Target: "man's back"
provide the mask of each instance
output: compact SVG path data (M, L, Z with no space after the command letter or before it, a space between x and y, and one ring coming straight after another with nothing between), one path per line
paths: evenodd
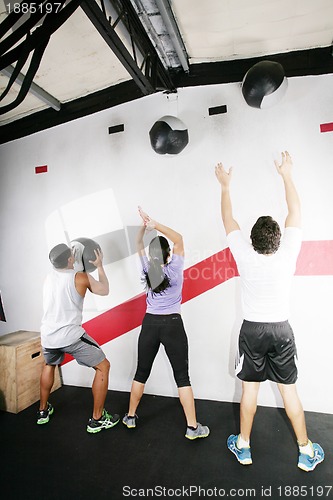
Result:
M42 346L50 348L63 347L71 344L80 338L84 332L82 325L82 311L84 298L77 292L75 285L75 278L76 272L72 269L67 269L59 270L53 269L46 278L43 291L43 299L44 313L42 321L41 332Z
M250 242L246 241L239 230L230 232L228 236L228 243L236 261L242 284L242 302L244 319L257 322L275 322L287 320L289 315L289 302L291 279L295 271L296 263L301 244L301 230L297 228L286 228L279 249L272 255L260 254L254 250Z

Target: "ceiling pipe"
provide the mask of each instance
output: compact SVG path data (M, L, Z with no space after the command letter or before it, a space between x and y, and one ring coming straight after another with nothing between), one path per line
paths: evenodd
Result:
M40 100L58 112L61 108L61 104L58 100L48 93L43 89L33 82L32 81L29 91L32 94ZM15 68L10 65L5 68L1 69L1 73L10 78ZM23 82L25 78L25 74L19 73L15 81L18 85L22 86Z
M172 43L179 58L181 64L185 72L189 72L189 67L186 50L182 39L169 2L168 0L155 0L159 10L162 18L165 24L171 39Z

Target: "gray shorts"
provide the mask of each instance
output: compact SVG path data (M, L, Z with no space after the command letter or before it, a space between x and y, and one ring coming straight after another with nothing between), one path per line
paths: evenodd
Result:
M64 359L65 353L69 354L81 365L89 367L95 367L105 359L105 355L103 351L96 341L85 332L76 342L68 346L60 348L43 348L43 353L46 364L51 365L60 365Z

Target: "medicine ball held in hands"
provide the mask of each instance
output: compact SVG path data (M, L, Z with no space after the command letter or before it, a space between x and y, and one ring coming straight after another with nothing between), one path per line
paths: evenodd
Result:
M90 261L96 261L96 255L94 250L101 250L100 245L95 241L91 239L82 237L83 238L77 238L71 242L72 248L74 255L75 259L74 268L77 271L93 272L96 268Z
M280 63L266 60L256 64L248 70L244 77L242 84L242 92L246 102L249 106L262 109L267 108L277 103L283 96L287 88L287 79L285 76L284 69Z
M182 121L175 117L171 116L164 116L155 123L149 132L151 145L154 151L159 154L167 154L174 155L180 153L185 148L189 141L188 130Z

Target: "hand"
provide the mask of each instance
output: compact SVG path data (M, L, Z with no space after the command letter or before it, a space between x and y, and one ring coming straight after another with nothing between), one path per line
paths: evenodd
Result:
M76 242L76 244L72 246L73 264L73 266L76 272L81 272L84 270L83 259L82 261L83 252L84 248L82 244L78 242Z
M155 228L156 224L156 221L152 220L142 209L139 205L138 210L139 208L139 213L143 221L143 223L148 232L149 231Z
M232 172L232 166L227 173L222 164L223 163L218 163L215 168L215 174L218 180L222 186L228 188L231 180Z
M90 260L89 259L89 263L93 264L96 268L101 267L102 267L103 258L103 254L101 250L99 249L94 249L94 251L96 258L94 261Z
M292 160L289 153L286 151L281 153L282 157L282 161L280 165L276 159L274 162L277 170L279 174L283 177L286 175L290 175L291 173L292 168L293 164L292 165Z

